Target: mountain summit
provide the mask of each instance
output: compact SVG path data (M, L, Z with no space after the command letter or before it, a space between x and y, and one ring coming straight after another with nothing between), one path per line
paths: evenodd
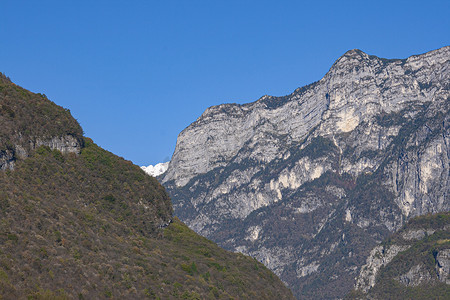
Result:
M190 227L227 249L251 255L273 270L301 299L332 298L342 297L353 288L355 280L371 249L413 216L449 210L449 164L450 46L404 59L384 59L356 50L350 50L337 60L321 80L296 90L292 94L282 97L265 96L249 104L226 104L210 107L193 123L179 134L175 150L167 171L159 177L171 195L175 213Z

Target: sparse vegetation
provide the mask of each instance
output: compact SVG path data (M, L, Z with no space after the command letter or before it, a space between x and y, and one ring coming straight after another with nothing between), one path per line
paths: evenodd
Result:
M225 251L206 239L199 236L172 216L171 202L164 188L152 177L148 176L137 166L100 148L87 138L83 138L81 128L68 111L52 103L43 96L34 94L12 84L4 76L0 76L0 105L3 109L0 113L0 146L13 149L15 143L22 143L30 139L43 136L76 135L82 142L81 154L69 153L68 155L41 145L26 158L17 160L14 170L0 171L0 298L59 299L146 299L211 299L222 298L257 299L292 298L292 294L269 270L259 263L255 272L255 261L251 258ZM23 133L15 137L15 132Z
M0 150L11 149L14 144L18 143L28 148L30 142L35 142L36 138L61 137L59 136L71 135L78 138L83 135L82 129L78 123L71 115L69 110L63 108L48 100L45 95L33 93L18 86L11 82L7 77L0 73Z
M436 267L436 255L439 251L450 248L450 230L448 227L450 223L450 213L446 212L432 215L430 214L423 216L413 218L398 231L383 242L384 245L399 244L408 245L411 247L405 251L401 252L388 264L381 268L377 276L375 286L369 291L368 295L364 295L361 291L353 291L347 295L346 299L359 299L363 298L376 299L448 299L450 296L450 289L448 285L442 282L437 278ZM415 286L407 286L400 283L398 279L401 275L405 274L414 267L419 265L423 268L423 272L427 272L429 276L424 282ZM422 239L404 240L402 236L406 231L419 229L422 230L432 230L430 235L425 235Z

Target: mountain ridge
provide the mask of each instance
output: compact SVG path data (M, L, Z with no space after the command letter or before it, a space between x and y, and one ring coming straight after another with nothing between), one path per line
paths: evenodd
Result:
M292 93L288 95L280 97L268 96L264 96L253 102L242 104L228 103L210 107L206 109L202 115L179 134L179 139L183 136L183 132L187 131L209 121L210 117L214 115L220 115L220 112L227 111L232 117L236 116L240 117L244 116L250 112L250 108L254 109L263 107L264 108L271 108L265 103L272 99L287 99L296 100L296 96L300 96L305 92L316 86L320 82L326 81L337 67L341 65L353 67L355 65L348 61L350 57L355 59L355 55L349 55L347 54L357 53L356 58L364 58L365 61L377 62L376 67L381 70L387 66L385 66L386 62L395 63L395 64L410 61L413 63L416 58L420 56L426 58L437 53L443 53L442 56L449 52L450 46L447 46L431 51L421 55L413 55L404 60L396 59L390 60L368 55L359 50L349 50L336 61L322 79L318 81L297 89ZM163 183L175 178L176 183L178 186L177 179L178 175L169 173L162 177ZM328 93L325 93L324 97L326 101L321 101L323 106L327 107L329 99ZM204 170L199 171L195 170L189 170L193 174L204 173ZM175 161L178 170L183 170L183 166ZM175 149L174 155L176 159L177 152L183 151ZM348 70L344 68L343 70L339 69L341 72L348 72ZM240 144L234 148L240 149L241 145ZM277 101L285 105L287 102ZM307 131L311 130L313 126L311 126ZM302 139L299 136L296 140ZM184 184L187 180L182 180ZM178 143L176 147L180 147ZM304 132L302 136L306 134ZM225 131L225 136L227 135ZM252 124L247 125L251 126Z
M404 59L382 59L357 50L350 50L336 61L322 79L306 87L296 89L292 94L282 97L265 96L252 103L242 105L226 104L210 107L194 122L179 134L175 151L166 173L159 178L170 194L174 204L175 214L197 232L212 239L224 248L249 254L264 262L292 288L297 297L311 299L318 296L325 298L343 297L351 288L358 269L374 246L400 227L412 216L449 210L449 133L450 47L446 46L420 55L414 55ZM333 266L343 254L346 258L341 271ZM351 250L361 238L365 241Z

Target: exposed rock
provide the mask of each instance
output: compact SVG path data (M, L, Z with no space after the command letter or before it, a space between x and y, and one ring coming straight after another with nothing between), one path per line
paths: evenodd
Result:
M437 264L436 265L436 269L439 280L447 284L450 284L450 249L445 249L443 250L438 252L436 256L436 260Z
M179 134L175 151L166 173L159 177L170 193L176 214L193 229L228 249L249 254L264 262L292 288L299 298L330 298L343 297L353 286L354 280L372 248L392 232L400 228L408 218L423 214L449 210L450 118L450 46L405 59L388 60L369 55L357 50L349 51L336 61L328 72L320 81L299 89L284 97L265 96L255 102L243 105L225 104L209 108L193 123ZM282 251L271 251L279 248L293 251L287 255ZM317 272L308 272L316 267L317 263Z
M15 160L14 153L12 150L8 149L7 150L1 151L0 154L0 170L12 169L14 168Z
M417 286L421 284L423 284L431 280L431 275L424 269L423 265L420 265L420 264L413 267L405 274L400 276L397 280L401 283L406 286Z
M51 101L43 94L39 94L33 93L11 82L7 77L0 73L0 90L2 90L0 97L0 170L10 169L14 168L18 159L24 159L32 154L35 149L41 146L46 146L52 149L60 150L63 153L79 153L83 145L83 131L81 127L78 123L72 116L69 110L57 105Z
M13 145L13 150L8 149L0 152L0 170L14 169L15 161L18 159L23 159L29 156L29 152L41 146L48 146L49 148L58 150L63 153L74 153L79 154L81 150L82 146L82 142L80 139L70 135L65 136L48 138L39 138L39 137L34 140L29 141L29 143L24 143L24 145L18 144Z
M419 298L430 299L450 293L450 279L449 275L450 265L450 212L445 212L432 215L428 215L414 218L410 221L400 230L393 234L380 245L373 248L365 265L363 265L355 285L355 290L350 293L347 298L354 299L375 299L396 298L409 299L413 296ZM392 284L395 280L400 284Z
M37 148L42 145L50 147L51 149L55 149L58 150L63 153L74 153L79 154L81 150L81 142L76 138L72 136L68 135L60 137L54 137L50 139L41 140L40 138L37 139L33 148Z
M386 265L401 251L403 251L409 248L409 246L391 245L393 246L378 246L373 249L367 259L366 264L361 267L361 271L355 286L357 289L367 293L369 289L375 285L375 281L377 274L381 267ZM405 275L404 278L410 278ZM402 280L399 281L403 282Z
M297 273L299 278L302 277L306 276L312 273L317 272L319 266L318 262L313 262L305 266L301 267L298 268Z
M415 230L409 230L403 233L402 235L403 239L408 240L419 240L423 238L427 235L430 235L434 233L434 230L429 230L417 229Z

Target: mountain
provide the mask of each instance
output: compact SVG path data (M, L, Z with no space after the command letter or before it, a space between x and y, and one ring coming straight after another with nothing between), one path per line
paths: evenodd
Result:
M360 269L373 248L415 216L449 210L449 166L450 46L404 59L384 59L356 50L350 50L337 60L322 79L283 97L265 96L249 104L226 104L210 107L194 122L180 133L168 170L158 178L167 189L173 201L174 213L191 228L229 250L251 255L273 270L294 292L295 296L302 299L332 299L342 297L352 289Z
M413 218L397 232L391 236L380 245L375 247L371 252L357 279L356 288L345 298L352 299L441 299L450 299L450 212Z
M154 165L145 166L141 166L142 170L151 176L155 177L158 176L159 176L166 172L168 168L169 162L164 162L166 163L159 163L153 166Z
M32 93L14 84L6 76L0 75L0 217L0 299L145 299L204 299L208 298L271 299L293 299L292 294L275 275L253 258L228 252L190 230L172 214L172 206L167 193L155 178L147 175L137 166L97 146L91 139L84 137L80 126L68 111L50 101L43 95Z

